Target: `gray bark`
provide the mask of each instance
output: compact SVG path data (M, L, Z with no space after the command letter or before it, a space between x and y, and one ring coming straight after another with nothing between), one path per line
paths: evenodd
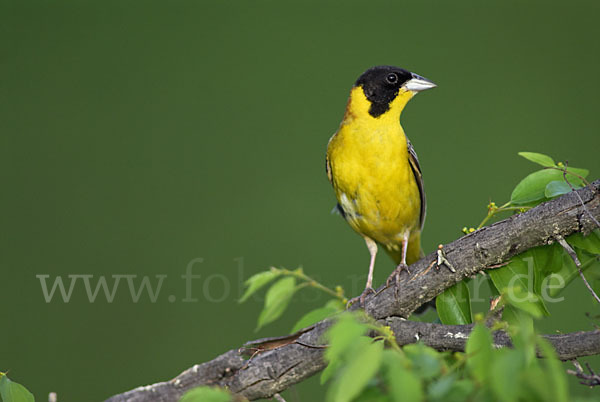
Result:
M473 325L455 326L407 321L401 317L407 317L417 308L451 286L465 278L508 261L511 257L534 247L554 242L560 236L565 237L576 232L588 233L595 228L595 220L600 220L600 179L586 187L553 200L462 237L443 248L448 259L455 268L455 273L443 266L438 269L432 262L438 259L434 252L410 266L411 276L402 278L397 299L393 288L380 288L375 295L367 297L365 307L369 314L391 326L400 346L419 340L438 350L462 351ZM252 342L249 345L263 350L249 360L236 350L231 350L208 362L194 366L170 381L139 388L112 397L106 402L175 401L189 389L202 385L214 385L227 388L231 391L250 400L270 397L311 376L324 368L322 336L331 323L325 320L292 336ZM600 353L600 330L556 335L545 335L546 339L554 346L560 359L566 360ZM496 330L493 341L499 346L510 346L510 338L504 333Z

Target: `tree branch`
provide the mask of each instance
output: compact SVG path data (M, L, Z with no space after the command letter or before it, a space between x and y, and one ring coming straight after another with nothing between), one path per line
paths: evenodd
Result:
M379 319L391 316L407 317L418 307L456 283L481 271L505 262L515 255L537 246L553 243L558 235L564 237L576 232L587 234L596 228L594 220L600 218L600 180L596 180L588 186L538 206L526 212L512 216L504 220L480 229L443 246L446 257L457 270L453 273L443 265L439 270L431 267L431 263L438 260L436 251L410 266L411 277L400 282L399 299L394 298L394 289L382 287L378 289L376 296L367 297L366 306L368 313Z
M588 369L589 374L586 374L579 362L576 360L574 360L573 363L576 369L577 370L567 370L567 373L577 377L581 380L581 384L591 387L596 386L600 386L600 375L595 373L592 369L589 364L586 363L587 371Z
M409 321L396 317L390 317L382 321L382 324L387 325L393 330L399 346L420 341L436 350L464 351L467 339L474 326L473 324L465 325L446 325L430 323ZM600 353L600 330L552 335L542 335L546 340L554 346L559 359L564 361L583 356L594 355ZM494 331L493 336L494 347L511 347L512 345L509 335L503 331Z
M369 314L391 326L400 345L422 340L426 344L438 350L463 350L472 326L455 326L407 321L399 317L407 317L417 308L451 286L465 278L508 261L511 257L536 246L552 243L556 238L564 237L576 232L588 233L596 227L594 221L600 219L600 179L588 186L472 233L444 246L445 255L457 271L452 272L444 267L433 268L438 254L432 253L411 266L411 276L400 283L399 298L395 300L394 289L379 288L375 295L367 298L365 308ZM322 336L331 324L330 320L325 320L296 334L263 342L257 341L252 343L259 352L248 363L237 350L231 350L213 360L190 368L172 380L136 389L110 398L106 402L176 401L189 389L202 385L217 385L252 400L270 397L311 376L324 368ZM559 335L547 335L546 339L554 345L560 359L567 359L600 353L600 330ZM510 346L510 340L505 333L498 331L494 333L494 342L499 346Z

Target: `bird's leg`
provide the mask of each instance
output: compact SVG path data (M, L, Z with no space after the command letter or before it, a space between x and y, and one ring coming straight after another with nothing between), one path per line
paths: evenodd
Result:
M370 260L369 271L365 288L361 295L357 297L353 298L348 301L347 306L354 304L355 302L360 301L360 305L364 306L366 296L370 293L375 293L372 287L373 275L376 256L378 250L377 245L375 241L365 236L364 238L368 249L370 254Z
M398 294L400 279L400 275L402 271L406 270L407 273L410 274L410 272L406 263L406 253L407 255L408 240L409 236L407 232L403 237L402 242L402 248L401 261L396 268L391 274L388 278L386 282L386 286L389 287L392 280L394 280L395 286L395 297L398 298Z

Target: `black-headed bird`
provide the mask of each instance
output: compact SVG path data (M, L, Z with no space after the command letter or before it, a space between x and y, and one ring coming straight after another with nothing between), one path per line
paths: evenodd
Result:
M421 170L415 150L406 136L400 123L400 115L408 101L418 92L435 87L434 83L418 75L397 67L389 66L376 66L365 71L358 79L351 90L345 113L339 129L330 139L327 147L326 166L327 175L333 186L338 202L337 209L353 229L364 238L370 254L369 271L365 290L359 297L352 299L350 304L359 300L363 306L367 294L372 292L373 272L379 243L398 265L388 278L387 285L393 280L397 288L402 270L407 270L407 265L417 261L422 254L420 240L426 209L426 201Z

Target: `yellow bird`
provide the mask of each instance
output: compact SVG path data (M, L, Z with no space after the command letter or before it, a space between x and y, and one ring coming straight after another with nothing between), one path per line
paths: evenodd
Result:
M398 265L386 282L388 286L393 279L397 288L402 270L407 270L407 265L417 261L421 255L420 236L425 218L426 202L421 171L415 150L406 136L400 123L400 115L408 101L418 92L436 87L434 83L418 75L397 67L389 66L376 66L365 71L358 79L351 90L345 113L339 129L330 139L327 147L326 164L327 175L333 186L338 203L337 209L353 229L364 238L370 254L369 272L365 290L359 297L352 299L350 304L359 300L363 306L366 295L372 291L373 272L379 243Z

